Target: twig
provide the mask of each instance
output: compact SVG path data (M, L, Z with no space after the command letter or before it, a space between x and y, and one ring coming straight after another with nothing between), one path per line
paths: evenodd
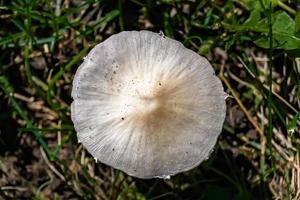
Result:
M266 170L265 163L266 144L266 138L264 134L262 134L260 138L261 149L260 150L260 168L262 176L262 178L265 182L265 177L262 175L264 175ZM261 118L261 127L262 127L261 129L263 133L264 123L264 115L262 114L260 118ZM264 110L261 105L260 109L263 114Z
M281 101L288 107L293 111L296 113L298 112L296 108L295 108L288 102L282 97L274 91L272 91L272 94L275 96ZM233 73L229 71L228 73L232 79L250 88L254 88L256 89L255 87L248 83L242 80L234 74ZM269 90L268 86L264 85L263 86L268 92ZM258 89L257 91L259 91Z
M278 6L285 10L291 14L295 16L297 14L296 10L293 9L279 0L277 0Z
M239 106L246 116L247 118L254 127L257 132L261 135L263 135L263 132L259 127L256 122L251 116L250 114L241 101L236 93L227 80L224 76L224 64L222 64L221 69L219 74L219 78L222 80L230 91L233 96L236 100Z
M23 192L28 191L28 188L24 187L14 186L3 186L1 187L0 188L0 189L4 191L5 190L17 190Z
M222 64L220 72L218 76L225 84L230 91L232 95L236 100L239 106L246 116L247 118L254 127L256 131L260 134L261 137L265 137L262 130L257 124L257 123L252 117L241 101L236 93L227 80L224 76L224 64ZM279 147L278 149L278 144L273 140L271 140L272 147L273 146L274 146L276 151L288 162L291 162L291 160Z
M54 172L54 174L55 174L63 181L65 181L66 180L64 176L52 165L48 159L46 154L43 149L43 148L40 147L40 150L43 158L46 163L50 169L50 170Z

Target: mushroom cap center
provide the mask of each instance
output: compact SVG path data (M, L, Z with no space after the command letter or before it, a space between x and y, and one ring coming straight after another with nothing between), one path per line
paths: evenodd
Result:
M156 97L141 97L140 100L140 111L145 114L148 114L153 113L157 111L161 108L161 104L162 102Z

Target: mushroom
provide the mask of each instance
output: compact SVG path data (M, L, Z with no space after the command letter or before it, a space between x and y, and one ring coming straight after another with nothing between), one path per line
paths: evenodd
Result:
M155 177L166 178L177 173L189 170L197 166L208 157L213 148L222 129L226 110L225 95L221 81L216 77L212 67L207 60L196 53L186 48L179 42L159 34L148 31L125 31L114 35L94 47L87 56L75 74L72 91L73 102L71 106L71 113L78 139L96 160L121 170L130 175L141 178L151 178Z

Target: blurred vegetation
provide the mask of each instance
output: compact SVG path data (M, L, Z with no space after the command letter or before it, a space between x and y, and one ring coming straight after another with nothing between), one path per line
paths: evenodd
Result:
M300 199L300 122L300 0L184 0L27 0L0 0L0 130L0 199L192 199L222 200L241 199ZM115 33L125 30L144 30L163 31L165 35L180 41L187 47L208 58L222 81L229 96L227 100L227 116L222 133L211 157L205 162L193 170L176 175L169 180L152 179L144 180L137 179L99 163L95 163L93 159L77 141L75 132L70 118L71 89L73 76L82 59L93 46Z

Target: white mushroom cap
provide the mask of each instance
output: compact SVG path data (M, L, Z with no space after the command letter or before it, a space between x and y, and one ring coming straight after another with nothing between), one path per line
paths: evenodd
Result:
M91 154L101 162L123 171L132 176L142 178L165 177L194 168L207 158L212 150L221 131L225 116L225 95L221 82L215 75L213 69L207 60L194 52L186 48L179 42L149 31L126 31L112 36L93 48L77 71L73 83L72 96L74 100L71 107L72 118L79 140Z

